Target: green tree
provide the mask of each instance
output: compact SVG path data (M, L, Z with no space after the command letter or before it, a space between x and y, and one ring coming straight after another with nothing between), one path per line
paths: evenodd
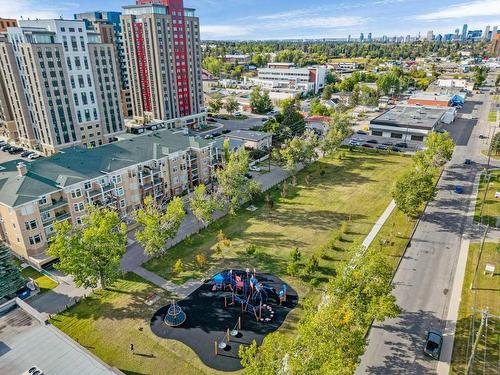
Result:
M172 269L175 274L179 274L183 272L184 270L184 265L182 259L178 258L180 259L177 259Z
M392 194L398 208L404 213L409 216L414 217L418 215L424 203L433 199L435 195L435 186L433 180L433 174L426 171L421 171L411 170L398 179Z
M494 155L496 155L500 154L500 133L496 133L493 138L492 142L491 143L491 153Z
M9 250L4 244L0 242L0 300L5 297L10 295L14 293L25 285L25 281L21 275L19 269L12 260L12 256L9 251Z
M318 145L318 137L311 131L307 131L300 137L295 137L287 141L285 147L277 150L275 153L275 159L283 165L283 166L294 174L299 163L307 163L317 156L315 149Z
M193 193L189 199L189 205L191 210L196 218L201 221L205 224L208 224L212 222L215 211L222 208L222 206L214 195L208 194L206 188L205 184L199 184L195 189Z
M109 209L92 206L87 206L87 216L83 217L83 225L75 226L66 221L55 224L55 234L48 250L49 255L59 259L59 263L55 264L56 268L74 277L76 285L94 289L99 283L104 289L109 285L121 274L120 261L126 250L127 241L125 224L121 222L117 212Z
M136 238L143 247L146 253L152 256L159 255L165 247L167 240L174 238L177 234L181 224L185 217L184 205L183 200L179 197L173 198L168 204L165 210L162 210L150 196L146 196L142 209L137 210L135 215L137 222L142 226L136 232Z
M332 97L334 84L329 84L328 86L327 84L323 90L322 95L322 99L325 100L330 100L331 98Z
M289 99L282 102L281 112L276 118L280 123L284 134L289 134L292 136L299 136L303 134L305 130L305 121L302 115L299 111L299 107L298 103L296 99Z
M232 114L237 111L239 107L239 103L238 102L234 96L230 96L226 101L224 107L228 113Z
M351 122L350 116L346 113L334 112L332 116L325 136L320 143L320 149L327 155L331 155L339 147L343 140L347 138L352 132L351 125L350 120Z
M473 69L474 71L474 82L476 87L481 87L484 82L487 78L487 75L489 70L487 67L483 66L478 66Z
M252 112L260 114L265 114L273 109L273 105L271 100L269 96L269 91L264 91L258 86L251 91L250 98L250 105L252 109Z
M325 105L317 98L315 98L311 100L311 104L310 113L312 115L329 116L330 114L330 109Z
M399 94L400 90L400 80L397 74L393 72L389 72L387 73L381 74L377 80L377 89L385 95Z
M209 102L209 109L211 112L218 113L222 109L224 105L222 99L222 95L219 93L217 93L213 95Z
M230 147L230 143L229 139L225 138L223 144L223 149L224 161L222 162L226 163L229 159L230 151L231 153Z
M425 150L417 152L414 156L415 165L418 170L427 170L430 168L438 168L443 166L447 161L451 160L455 145L453 140L448 132L443 133L431 132L427 137L425 141Z
M234 214L236 209L246 202L250 200L254 195L260 191L260 185L253 180L248 181L244 175L248 172L249 164L249 153L245 149L241 148L234 152L230 153L229 158L224 167L216 171L216 177L218 184L218 188L224 199L228 203L230 212Z
M203 67L207 70L212 74L216 76L219 76L223 66L223 62L221 59L214 57L209 57L211 56L204 58L202 63Z

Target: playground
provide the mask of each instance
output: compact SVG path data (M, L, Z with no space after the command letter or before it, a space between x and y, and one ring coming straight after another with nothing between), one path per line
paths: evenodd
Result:
M298 299L297 293L279 278L271 274L259 273L254 270L225 270L212 277L186 298L177 302L173 301L156 312L151 320L151 328L154 334L162 338L178 340L191 348L205 365L219 371L234 371L242 369L238 355L240 345L250 345L254 339L260 345L265 336L276 330L282 325L288 314L297 305Z

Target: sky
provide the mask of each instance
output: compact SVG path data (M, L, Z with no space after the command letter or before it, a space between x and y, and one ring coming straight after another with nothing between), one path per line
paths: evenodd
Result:
M500 0L438 0L282 0L185 0L185 6L196 8L196 14L200 19L202 39L223 39L227 40L345 38L349 35L357 39L362 31L366 37L370 31L374 37L401 35L417 35L419 31L424 37L430 29L436 34L453 33L456 28L462 29L462 23L468 23L469 29L484 29L486 25L500 25ZM73 13L95 10L120 10L123 5L134 4L133 0L0 0L0 17L27 18L72 18Z

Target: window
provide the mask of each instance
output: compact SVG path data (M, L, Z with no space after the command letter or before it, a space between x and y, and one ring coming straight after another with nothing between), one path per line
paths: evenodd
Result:
M378 130L372 130L371 133L374 136L383 136L383 132Z
M411 140L416 141L422 141L424 140L424 136L420 135L411 135Z
M126 206L126 201L124 200L120 200L120 208L125 208Z
M90 182L85 182L84 187L85 190L90 190L92 185L91 184Z
M42 196L39 201L39 204L42 205L46 204L47 202L47 196Z
M402 138L402 134L400 133L391 133L391 138L403 139Z
M32 230L37 228L37 224L36 220L32 220L28 222L25 222L26 231L27 230Z
M82 221L81 217L78 217L76 220L77 224L80 225L82 224Z
M82 202L78 203L75 203L74 205L74 209L76 212L80 212L84 210L84 203Z
M29 237L29 241L31 245L37 244L41 242L41 238L40 234L38 234L32 237Z
M76 190L72 190L71 193L72 198L74 199L82 196L82 194L81 189L74 189Z
M122 177L119 175L114 176L112 177L112 181L116 184L120 184L122 181Z
M117 195L119 196L123 196L124 194L124 189L121 187L120 186L117 190Z
M41 217L42 221L45 221L49 219L50 217L50 211L43 211L45 212L41 212Z

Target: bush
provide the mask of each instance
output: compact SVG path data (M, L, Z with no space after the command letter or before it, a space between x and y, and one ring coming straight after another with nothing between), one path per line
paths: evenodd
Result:
M267 155L267 152L259 149L253 149L249 151L249 157L253 160L257 160Z
M327 248L324 246L322 246L317 252L317 257L321 258L322 259L327 259Z
M312 287L316 287L320 284L320 280L318 278L314 277L310 279L309 283Z
M300 261L301 257L301 254L298 248L294 248L290 253L290 257L293 262L297 262Z
M173 272L177 274L178 274L184 271L184 265L182 260L178 258L173 267Z
M199 268L203 268L206 264L207 261L205 256L201 255L197 255L196 254L195 261Z
M249 255L253 255L257 252L257 248L256 245L252 244L248 245L246 249L246 253Z
M297 276L299 273L299 263L295 261L293 261L289 263L287 267L287 274L291 276Z

